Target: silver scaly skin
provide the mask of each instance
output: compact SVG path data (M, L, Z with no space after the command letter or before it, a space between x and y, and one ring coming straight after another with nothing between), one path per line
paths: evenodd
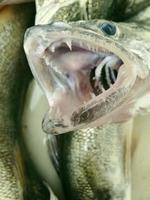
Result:
M89 128L76 131L72 133L64 134L58 137L59 158L60 170L65 192L66 192L66 199L79 200L97 200L101 199L108 200L130 200L130 165L131 135L132 127L130 126L133 122L130 122L126 124L119 123L117 124L109 124L95 128Z

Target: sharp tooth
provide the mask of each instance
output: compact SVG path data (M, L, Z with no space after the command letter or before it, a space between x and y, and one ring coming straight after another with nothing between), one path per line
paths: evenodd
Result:
M51 52L54 53L55 51L55 45L52 45L50 48Z
M54 68L54 65L52 60L50 63L51 68Z
M98 48L96 46L95 48L95 52L98 52Z
M83 45L81 41L80 42L79 44L81 48Z
M53 61L51 61L50 64L51 68L53 68L56 72L60 73L55 62Z
M45 61L46 65L50 66L49 65L50 63L49 64L49 60L46 56Z
M91 50L91 48L89 44L87 44L88 49Z
M68 48L69 46L70 51L72 51L72 42L69 38L68 40L63 41L67 44Z
M51 68L56 70L57 69L55 64L52 60L50 63Z
M53 44L51 44L50 49L52 53L54 53L56 49L57 48L61 46L62 42L63 41L56 41L58 42L53 42Z
M102 92L103 92L107 91L103 88L105 87L101 87Z
M92 98L95 98L96 95L92 92L91 95Z

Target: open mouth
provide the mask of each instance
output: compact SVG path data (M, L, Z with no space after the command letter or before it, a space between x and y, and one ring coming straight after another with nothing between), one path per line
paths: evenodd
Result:
M85 95L85 93L94 94L95 96L99 95L106 90L110 89L112 85L116 82L118 75L119 70L123 63L122 59L113 53L102 47L97 46L93 46L90 42L76 40L74 39L61 39L56 41L51 43L51 44L45 51L45 61L49 67L50 65L51 74L53 74L53 80L57 77L57 81L59 82L58 77L64 78L63 84L70 88L74 91L78 93L78 95Z

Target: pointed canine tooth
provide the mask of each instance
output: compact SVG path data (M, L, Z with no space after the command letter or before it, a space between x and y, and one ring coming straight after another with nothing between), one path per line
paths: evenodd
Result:
M56 49L57 48L61 46L62 42L63 41L58 41L56 42L56 41L52 43L54 44L51 44L50 49L52 53L54 53Z
M83 45L81 41L80 42L79 44L81 48Z
M98 52L98 47L95 48L96 52Z
M67 45L69 48L71 52L72 50L72 43L71 39L66 40L64 41Z
M53 61L52 62L51 60L50 65L53 69Z
M95 98L96 96L92 91L90 94L92 98Z
M105 87L101 87L102 92L103 92L107 91L103 88Z
M55 45L52 45L50 48L51 52L54 53L55 51Z
M91 48L89 44L87 44L88 49L91 50Z

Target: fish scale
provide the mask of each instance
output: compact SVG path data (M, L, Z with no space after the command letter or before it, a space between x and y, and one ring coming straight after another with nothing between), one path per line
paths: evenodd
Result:
M121 128L121 124L113 124L95 128L90 128L77 131L73 133L69 133L58 138L58 143L60 159L60 169L63 171L62 176L63 181L67 196L67 199L98 199L104 195L110 197L114 195L110 192L115 193L113 199L117 199L122 200L124 195L124 185L126 184L124 178L124 173L125 166L120 167L120 163L121 159L125 159L121 155L125 153L126 149L124 149L124 142L123 137L127 137L118 134L118 130L116 130ZM111 177L111 181L109 183L108 179L109 175ZM114 187L114 192L111 188ZM116 137L114 136L116 133ZM68 189L70 192L69 194ZM128 187L128 185L125 186Z

